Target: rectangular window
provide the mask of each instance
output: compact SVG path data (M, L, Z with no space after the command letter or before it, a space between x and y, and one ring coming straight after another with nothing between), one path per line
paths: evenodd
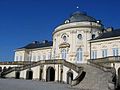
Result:
M118 56L118 48L114 48L112 49L113 53L113 56Z
M46 56L44 54L43 56L43 60L46 60Z
M83 53L82 48L78 48L77 53L77 61L82 61L83 57Z
M95 50L93 51L91 51L91 59L96 59L97 57L97 51Z
M20 56L20 61L22 61L22 56Z
M18 56L16 56L16 61L18 61Z
M38 59L38 61L41 60L41 56L39 54Z
M51 52L49 52L48 55L48 60L51 59Z
M107 49L103 49L102 52L102 57L107 57Z
M36 61L36 56L33 56L33 61Z

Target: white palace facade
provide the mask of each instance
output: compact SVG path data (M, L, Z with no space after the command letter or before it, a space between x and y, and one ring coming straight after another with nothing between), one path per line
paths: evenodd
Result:
M118 69L120 66L119 62L120 50L120 30L111 28L111 27L106 29L100 20L96 20L96 19L92 17L87 15L86 13L80 12L78 12L78 11L74 13L60 25L56 27L52 34L53 40L51 41L43 40L45 41L35 41L27 45L22 47L15 50L15 54L14 61L20 63L17 66L22 68L23 69L18 70L19 72L20 70L20 78L27 78L26 74L25 74L27 70L29 70L26 65L26 69L24 69L21 66L20 62L30 62L31 64L27 66L33 71L32 79L42 79L46 81L61 81L69 83L71 82L69 76L73 77L72 78L71 80L75 79L79 74L78 71L82 69L80 69L78 70L74 68L74 64L83 67L84 70L84 64L88 64L95 61L95 63L102 63L107 64L103 67L107 66L116 68L116 73L118 76ZM16 72L13 72L8 74L5 76L11 77ZM65 62L69 64L71 65L66 65ZM69 75L68 72L72 72ZM53 77L49 75L51 75L52 72Z
M102 24L101 21L98 21L92 17L88 16L86 13L78 12L74 12L69 19L65 20L65 22L57 27L55 29L52 35L54 40L50 41L45 40L41 42L39 41L35 41L21 48L15 50L15 57L14 61L33 61L35 62L41 60L61 59L63 59L69 62L74 63L87 63L87 60L90 59L94 59L106 57L111 56L119 56L120 54L120 30L113 30L113 28L111 28L105 29Z

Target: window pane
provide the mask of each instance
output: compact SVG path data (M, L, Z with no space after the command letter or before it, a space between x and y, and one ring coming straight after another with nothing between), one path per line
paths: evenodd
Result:
M66 59L66 54L67 54L65 49L63 49L61 53L62 53L62 59Z
M102 57L107 57L107 49L103 49L102 52Z
M82 54L82 49L80 47L77 51L77 61L82 61L83 56L82 58L83 55Z
M112 49L113 51L113 56L118 56L118 48L114 48Z

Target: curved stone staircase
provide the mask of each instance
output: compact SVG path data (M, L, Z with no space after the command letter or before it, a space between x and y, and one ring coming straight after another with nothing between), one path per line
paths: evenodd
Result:
M1 77L6 77L4 76L14 71L20 71L34 67L39 65L52 64L60 64L72 69L78 73L81 73L83 71L83 67L75 65L76 64L71 63L61 59L57 59L55 60L44 60L36 62L31 63L33 62L30 63L32 64L28 64L22 65L18 67L14 67L1 73Z
M107 70L105 71L100 68L93 66L95 65L89 64L77 64L77 66L82 66L83 67L85 72L86 72L86 75L83 81L79 84L74 87L76 88L80 88L80 90L109 90L108 86L109 82L109 80L113 79L111 78L112 76L112 74L109 69L107 72Z
M5 75L13 71L19 71L24 70L30 67L31 67L31 68L39 65L50 64L61 64L66 66L74 70L79 73L81 73L81 71L85 71L86 73L85 78L81 80L79 84L73 87L75 88L79 88L81 90L109 90L108 85L109 87L109 83L112 79L113 74L112 72L112 68L108 67L105 67L101 65L91 62L88 63L90 64L76 64L70 63L66 61L62 60L45 60L43 61L38 61L38 62L27 65L24 65L20 67L13 68L10 70L3 73L3 75ZM75 81L77 81L81 78L79 78Z

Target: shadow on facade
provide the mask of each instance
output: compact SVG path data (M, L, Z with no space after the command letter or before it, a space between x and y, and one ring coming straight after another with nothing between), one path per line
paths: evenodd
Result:
M26 73L26 79L28 80L32 80L33 78L33 71L31 70L27 70Z
M68 71L67 74L67 84L71 84L71 83L73 79L73 72L72 71Z
M61 69L60 78L60 82L63 82L63 69Z
M2 67L0 67L0 72L2 72Z
M55 81L55 69L52 67L48 67L47 71L46 72L46 80L47 82L51 81Z
M21 72L17 71L15 73L15 79L20 79L20 73Z
M40 69L40 75L39 80L42 80L43 78L42 79L43 69Z

